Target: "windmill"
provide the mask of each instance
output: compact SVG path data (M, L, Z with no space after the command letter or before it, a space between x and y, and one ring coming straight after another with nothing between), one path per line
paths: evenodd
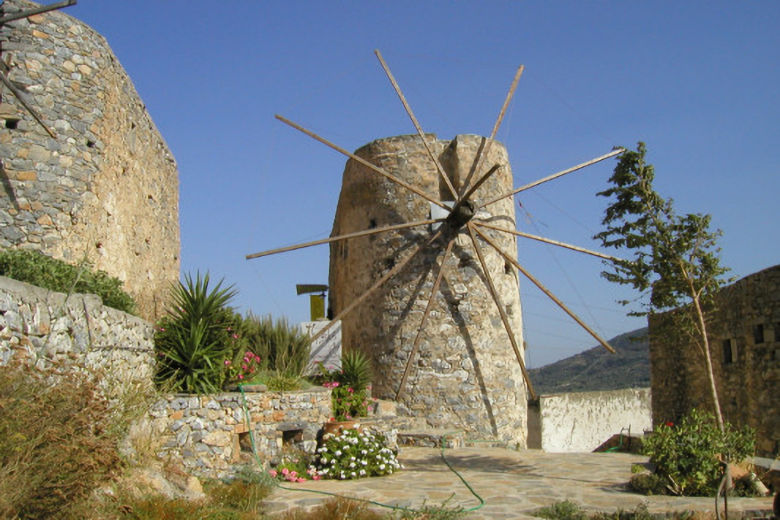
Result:
M516 274L520 272L610 352L613 348L517 261L515 239L526 238L613 261L613 256L516 230L512 200L514 195L622 153L621 148L514 189L506 153L494 140L524 69L519 66L489 137L461 136L450 142L441 142L423 130L379 50L374 52L415 128L418 135L378 140L352 153L279 114L275 118L348 157L342 188L342 199L350 199L349 204L339 203L332 237L247 255L247 260L318 245L331 244L331 294L334 316L333 323L357 314L351 329L372 329L372 321L378 322L369 342L397 344L374 355L388 365L380 370L386 377L377 390L380 396L410 403L407 386L413 381L418 360L433 343L428 339L432 322L447 335L465 336L470 359L458 360L466 369L459 387L450 385L447 391L437 390L436 396L457 400L452 396L470 385L484 395L464 398L488 409L486 414L473 413L460 401L453 405L454 412L441 414L421 404L415 411L444 424L456 414L460 423L490 422L488 433L507 435L523 421L524 415L504 422L493 409L502 406L499 385L514 395L513 406L525 405L525 390L512 385L511 376L499 372L511 370L495 351L480 361L477 347L497 342L495 334L475 342L473 336L484 329L500 329L520 371L525 388L532 399L537 398L525 366L522 341L519 337L519 298ZM491 311L492 317L476 325L469 323L475 305ZM356 248L360 250L361 262L341 269L349 272L339 277L339 268ZM450 369L451 351L435 362ZM349 347L350 327L344 322L344 344ZM344 217L346 206L359 208L350 217ZM339 286L346 283L353 286L340 297ZM517 298L517 311L506 299ZM444 321L449 317L457 326L449 328ZM402 292L400 299L383 295ZM469 285L459 284L453 277L466 281ZM363 193L368 200L354 201ZM376 210L384 205L389 211ZM449 336L436 341L450 341ZM484 368L491 362L494 369Z

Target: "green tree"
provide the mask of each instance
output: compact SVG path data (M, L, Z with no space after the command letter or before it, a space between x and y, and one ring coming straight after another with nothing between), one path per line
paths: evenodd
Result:
M645 315L680 308L672 314L676 330L688 334L703 356L718 425L722 431L724 426L713 370L711 351L707 331L707 314L714 306L713 297L724 282L723 275L729 270L720 265L720 250L717 246L717 238L723 233L719 230L709 231L711 216L702 214L676 215L671 198L665 201L653 188L654 168L645 161L646 146L640 141L636 151L628 150L621 154L610 181L613 186L597 194L611 199L602 222L606 229L593 237L600 240L603 246L619 249L634 256L630 259L613 263L611 270L601 273L609 281L632 286L645 296L649 295L643 310L630 314Z

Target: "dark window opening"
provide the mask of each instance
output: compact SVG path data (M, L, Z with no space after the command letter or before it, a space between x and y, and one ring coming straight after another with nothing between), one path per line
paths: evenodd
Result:
M88 139L86 143L86 146L90 148L91 148L95 147L96 143L97 142Z
M370 219L369 225L369 229L373 229L377 227L377 223L376 219Z
M8 129L17 129L18 127L19 119L13 118L9 118L5 119L5 128Z
M723 363L724 365L733 363L732 342L728 339L723 341L722 345L723 357Z
M385 269L389 270L393 268L395 265L395 258L391 257L389 257L384 260Z
M774 341L776 342L780 342L780 322L776 322L774 326Z
M512 274L512 267L510 263L509 262L505 262L504 267L504 271L506 275Z
M242 433L238 433L238 440L239 444L240 452L245 453L253 453L252 446L252 442L250 432L244 432Z
M758 324L753 327L753 336L755 344L759 344L764 342L764 329L763 324Z
M297 429L295 430L288 430L282 431L282 442L283 446L291 446L295 444L303 441L303 429Z

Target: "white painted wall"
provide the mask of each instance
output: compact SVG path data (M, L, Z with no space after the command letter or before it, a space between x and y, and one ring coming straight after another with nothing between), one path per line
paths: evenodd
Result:
M541 449L548 452L591 452L614 434L619 434L623 428L625 433L641 433L652 428L651 393L649 388L544 395L540 397L539 406Z

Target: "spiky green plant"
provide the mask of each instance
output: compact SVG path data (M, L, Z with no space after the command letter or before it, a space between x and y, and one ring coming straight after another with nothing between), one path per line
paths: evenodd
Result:
M275 320L270 316L259 317L250 313L244 318L241 331L241 335L245 338L249 349L261 357L265 364L266 368L288 378L296 378L300 376L308 361L310 341L308 336L296 327L290 325L286 318L280 318Z
M169 385L172 390L187 393L208 393L220 391L226 378L225 360L230 360L241 346L237 344L233 336L234 326L238 326L234 312L227 305L237 293L233 285L223 288L221 280L210 290L208 273L202 276L198 272L194 281L189 274L173 288L171 296L172 303L167 316L160 321L156 330L155 343L158 353L158 367L156 378L158 383Z
M342 355L342 367L341 374L339 378L340 383L352 388L356 392L360 392L366 389L371 382L373 375L370 359L360 350L345 351Z

